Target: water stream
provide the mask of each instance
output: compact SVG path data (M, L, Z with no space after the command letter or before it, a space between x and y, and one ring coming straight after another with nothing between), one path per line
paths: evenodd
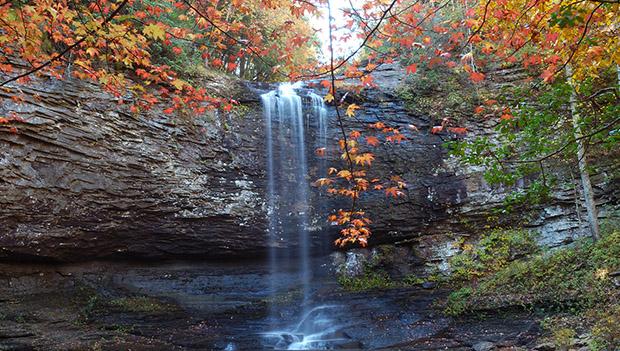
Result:
M314 349L329 348L331 344L339 342L343 339L336 334L337 328L330 319L330 313L338 306L328 305L315 305L311 299L311 288L310 283L313 273L310 263L311 247L311 238L308 230L311 207L309 195L310 183L308 176L308 151L314 147L325 148L327 143L327 112L321 96L308 91L303 98L296 92L302 85L285 83L274 90L262 95L266 131L267 181L267 189L269 224L270 265L272 300L276 300L278 292L274 278L279 273L286 271L293 271L298 280L301 291L299 320L296 324L282 326L278 323L280 310L274 306L270 306L270 314L273 330L264 333L266 338L273 340L272 346L276 349ZM316 140L307 140L310 125L316 126ZM317 172L325 173L325 161L318 161Z

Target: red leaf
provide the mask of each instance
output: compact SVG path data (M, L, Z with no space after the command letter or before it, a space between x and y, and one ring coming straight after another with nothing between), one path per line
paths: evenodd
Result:
M451 127L447 129L453 133L462 135L463 134L467 133L467 128L463 127Z
M417 64L412 64L406 67L406 72L409 74L414 74L417 70Z
M379 144L379 139L373 136L369 136L367 137L366 138L366 143L371 146L375 146Z
M474 83L478 83L484 80L485 79L485 75L483 73L477 72L471 72L470 74L470 78Z

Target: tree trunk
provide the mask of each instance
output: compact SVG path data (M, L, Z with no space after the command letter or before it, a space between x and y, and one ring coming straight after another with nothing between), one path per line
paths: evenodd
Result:
M585 149L585 139L582 138L583 135L580 122L580 117L577 108L577 97L574 82L572 78L572 67L569 65L566 66L566 74L568 82L572 89L570 100L570 108L574 133L577 145L577 153L578 163L582 186L585 206L587 210L587 216L591 234L594 240L600 239L598 218L597 213L592 186L587 168L587 161Z

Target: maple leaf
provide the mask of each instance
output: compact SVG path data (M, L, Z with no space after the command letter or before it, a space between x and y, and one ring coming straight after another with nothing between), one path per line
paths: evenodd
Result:
M443 130L443 126L434 126L433 128L432 126L431 132L432 134L436 134L442 131Z
M329 93L324 97L324 101L330 103L328 102L333 102L334 100L334 96L330 93Z
M360 137L361 135L362 134L358 131L352 131L349 136L350 136L351 139L356 139Z
M382 122L375 122L377 123L371 124L369 126L370 128L381 129L385 128L385 124Z
M328 174L331 175L336 173L339 171L336 168L330 167L328 171Z
M147 36L157 40L157 39L164 40L165 38L165 29L161 26L158 24L149 24L144 27L142 31Z
M416 73L417 69L417 64L413 63L415 64L408 65L406 68L406 72L409 74L413 74Z
M324 156L325 154L326 148L324 147L320 148L318 148L315 150L315 154L318 156Z
M318 186L324 186L332 184L334 181L334 180L327 178L320 178L314 183Z
M474 110L475 115L476 114L479 114L483 112L484 110L484 106L477 106Z
M95 56L99 55L99 51L96 48L90 47L86 49L86 53L90 55L92 57L97 57Z
M331 82L327 80L322 80L319 84L325 88L329 88L331 86Z
M366 143L371 146L377 146L379 143L379 139L373 136L370 136L366 137Z
M470 78L474 83L478 83L482 82L485 78L485 76L483 73L477 72L471 72L470 74Z
M392 196L395 198L399 197L399 196L403 195L402 191L398 190L400 189L396 187L388 187L390 188L386 188L385 191L386 197Z
M358 105L354 104L350 104L347 108L346 113L346 115L350 117L354 117L355 113L355 109L356 110L360 108Z
M370 166L372 162L375 158L373 154L371 153L364 153L355 157L355 163L358 164L364 165L366 164Z
M540 78L542 78L544 82L548 83L552 81L553 81L555 70L555 66L551 66L549 69L545 70L541 73Z
M179 79L176 79L171 82L171 84L178 90L182 90L184 86L186 86L188 83L184 81Z
M467 128L463 127L451 127L447 129L453 133L462 135L463 134L467 133Z
M338 177L347 179L348 180L352 178L351 172L347 170L342 170L337 173L337 175Z

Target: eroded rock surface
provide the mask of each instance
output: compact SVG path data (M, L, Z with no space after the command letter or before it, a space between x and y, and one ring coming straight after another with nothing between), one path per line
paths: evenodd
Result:
M65 261L94 259L98 257L121 256L136 258L152 258L178 256L207 258L252 255L264 252L265 215L263 205L262 116L254 94L248 96L245 87L233 80L206 82L211 91L225 90L248 104L245 113L224 114L213 112L200 116L168 116L159 110L135 114L118 105L116 100L93 85L75 80L59 81L46 79L11 92L1 91L0 116L15 110L23 122L11 124L18 130L12 134L7 126L0 129L0 259L45 259ZM10 99L18 95L24 102L17 104Z

